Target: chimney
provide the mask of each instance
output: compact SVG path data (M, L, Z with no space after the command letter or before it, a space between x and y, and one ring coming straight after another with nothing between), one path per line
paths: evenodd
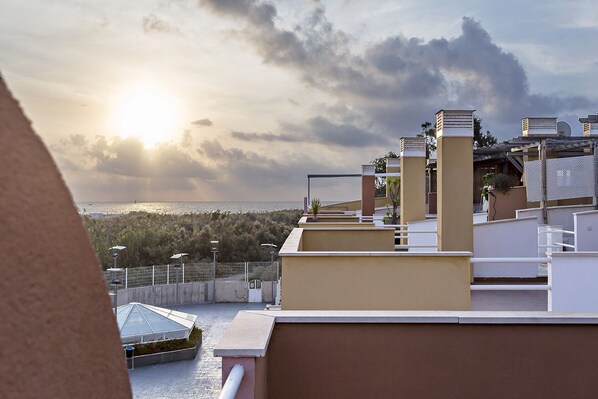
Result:
M558 132L557 127L557 117L527 117L522 119L522 136L526 137L531 136L556 136Z
M582 117L577 120L582 123L583 127L583 137L598 137L598 114L593 115L588 115L586 118Z
M362 189L361 206L362 216L373 216L375 211L375 166L368 164L366 165L362 165Z
M473 114L474 110L441 110L436 113L436 124L438 168L437 177L438 197L438 251L473 251Z
M401 224L405 224L413 221L425 219L425 182L426 160L426 139L423 137L403 137L400 141L400 165L401 171L400 202L400 215Z

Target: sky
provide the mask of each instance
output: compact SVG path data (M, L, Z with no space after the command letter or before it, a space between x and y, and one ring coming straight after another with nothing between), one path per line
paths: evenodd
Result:
M301 200L306 195L307 173L360 173L360 166L390 151L399 152L399 137L416 135L439 109L475 109L485 128L502 141L519 135L523 116L555 116L571 125L574 135L582 135L578 117L598 112L598 9L592 1L476 1L290 0L274 2L255 0L159 0L134 1L110 0L1 0L0 9L0 72L54 157L76 201L240 201ZM349 200L359 196L359 180L336 179L313 182L312 195L327 200Z

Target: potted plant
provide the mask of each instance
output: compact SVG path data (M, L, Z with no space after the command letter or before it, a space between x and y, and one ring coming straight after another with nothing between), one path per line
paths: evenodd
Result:
M310 210L313 215L313 222L317 222L317 216L321 207L321 203L319 199L318 198L314 198L311 202Z

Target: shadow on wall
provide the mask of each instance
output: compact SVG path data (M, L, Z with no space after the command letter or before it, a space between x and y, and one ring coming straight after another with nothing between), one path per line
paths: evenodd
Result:
M0 374L2 378L0 398L32 398L36 397L59 398L127 398L132 396L118 332L98 262L66 186L50 155L0 77L0 251L3 260L0 287L2 298L0 302Z

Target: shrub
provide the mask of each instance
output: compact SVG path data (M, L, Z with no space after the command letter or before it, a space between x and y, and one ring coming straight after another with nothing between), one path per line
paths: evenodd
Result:
M179 339L155 342L144 344L134 344L135 349L134 354L136 356L146 355L150 354L173 351L177 350L193 348L201 341L202 335L202 330L197 327L194 327L188 339Z
M518 181L516 177L502 173L497 175L492 178L492 187L497 191L504 194L508 192L510 188L518 185Z

